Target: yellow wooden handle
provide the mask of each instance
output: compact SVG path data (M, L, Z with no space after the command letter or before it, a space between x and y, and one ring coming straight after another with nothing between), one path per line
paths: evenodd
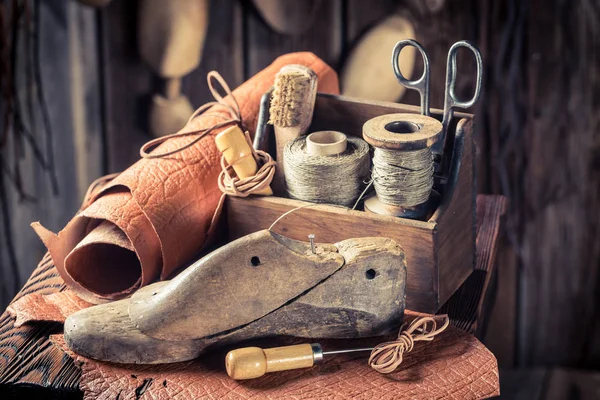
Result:
M311 367L314 365L314 354L311 344L302 344L297 345L265 349L255 347L250 347L233 350L227 354L225 363L227 372L230 377L236 380L240 380L257 378L269 372L272 372Z
M222 153L228 164L232 166L235 172L240 179L246 178L255 175L258 169L258 166L253 156L251 147L246 140L244 134L238 126L233 126L217 134L215 141L217 147ZM256 194L269 195L274 194L269 186L259 191L255 192Z

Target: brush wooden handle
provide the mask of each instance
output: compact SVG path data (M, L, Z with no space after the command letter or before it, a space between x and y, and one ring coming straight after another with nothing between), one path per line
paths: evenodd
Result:
M264 349L256 347L250 347L238 349L231 351L227 354L225 363L227 372L230 377L236 380L241 380L258 378L266 373L280 371L312 367L314 364L314 354L311 344L301 344L289 346Z
M317 92L318 78L313 70L303 65L290 64L281 68L276 78L270 108L270 122L274 126L276 145L276 158L277 166L273 182L273 186L277 195L287 197L284 167L284 149L287 143L306 133L312 121Z
M297 138L301 135L301 131L299 127L282 127L274 126L276 146L276 157L277 167L272 184L276 194L281 197L287 197L287 186L285 181L284 164L284 148L287 143Z
M251 147L246 140L244 134L238 126L233 126L217 134L215 141L217 147L223 154L226 160L233 168L235 172L240 179L247 178L255 175L258 170L258 166L253 156ZM261 195L272 195L273 193L270 186L254 193Z
M275 135L276 143L276 159L278 166L281 165L281 167L278 171L278 174L280 171L283 178L283 155L285 146L288 142L292 141L301 136L302 132L302 128L298 127L284 127L274 126Z

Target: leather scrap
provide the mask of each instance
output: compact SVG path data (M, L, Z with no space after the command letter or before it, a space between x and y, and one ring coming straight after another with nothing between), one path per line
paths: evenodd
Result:
M55 234L36 222L31 225L47 247L60 274L70 288L87 302L99 303L126 297L139 288L156 280L170 278L178 268L199 253L209 238L209 233L214 227L211 223L218 218L222 196L217 184L220 167L220 155L214 143L214 136L221 130L216 130L191 147L165 158L141 159L111 181L92 193L90 199L83 202L87 206L72 219L63 230ZM294 63L305 65L313 69L319 76L319 92L340 93L336 72L312 53L292 53L280 57L271 64L232 92L241 107L241 114L246 128L253 134L261 96L273 83L275 75L283 65ZM215 124L216 116L202 115L188 122L181 132L193 132ZM158 147L157 151L166 152L179 148L194 138L178 137L167 141Z
M83 300L70 290L48 294L32 293L24 296L9 305L7 312L16 318L14 326L19 327L27 323L35 321L55 322L64 323L66 317L80 310L91 306L92 304Z
M157 399L240 399L254 397L273 399L292 397L302 399L317 399L329 396L341 399L476 399L492 397L499 395L499 381L497 363L492 353L472 335L451 326L430 343L416 345L397 371L388 375L379 374L367 365L367 357L356 355L342 355L326 358L323 363L312 368L269 374L255 380L240 382L231 380L226 374L224 368L224 356L228 348L217 350L198 360L174 364L152 365L119 365L100 362L77 355L68 349L62 334L51 336L51 340L81 365L82 373L80 388L84 393L84 399L135 399L140 387L145 384L144 398ZM327 349L369 346L394 337L357 340L328 340L319 342ZM63 320L70 309L34 307L28 317L35 320ZM297 343L299 339L281 339L276 343L268 340L254 341L257 346L273 346ZM71 291L59 292L68 303L79 298ZM33 293L23 297L31 304L41 298ZM407 311L404 315L411 317L424 315ZM15 311L23 309L17 306Z
M225 374L224 357L229 348L215 351L206 357L188 362L150 366L117 365L90 360L69 351L61 335L53 335L51 340L82 365L81 389L84 393L84 399L136 399L143 387L143 398L156 399L246 399L250 398L273 399L289 398L302 399L334 398L339 399L451 399L462 400L487 398L499 395L499 380L496 358L475 337L452 326L429 343L418 343L396 372L386 375L381 374L370 368L364 355L338 355L325 358L323 363L311 368L267 374L257 379L246 381L234 381ZM386 338L365 340L336 340L319 341L325 349L366 346L378 343ZM265 347L298 343L298 339L287 339L275 341L264 340L251 343ZM422 315L408 312L406 316Z
M492 397L499 394L499 383L497 363L492 353L472 335L451 326L433 341L422 346L418 343L399 369L390 375L381 375L367 366L367 357L359 355L341 355L325 359L323 363L311 369L289 371L267 375L255 380L240 382L233 381L226 374L224 368L224 357L229 348L215 350L201 359L188 362L150 366L144 365L119 365L100 362L76 355L68 349L61 334L51 336L51 340L80 365L82 372L80 387L86 399L136 399L136 395L143 391L141 398L158 399L237 399L254 397L271 399L292 397L300 399L314 399L328 397L343 399L361 398L366 399L475 399ZM69 308L35 306L35 302L46 299L33 293L22 296L11 305L13 312L19 314L28 305L34 306L26 316L31 320L45 320L64 321L66 314L74 310ZM372 339L319 341L325 349L331 349L370 346L395 337L391 335ZM269 340L253 341L252 344L267 347L297 343L299 339L280 339L276 342ZM78 298L71 290L56 293L57 304L60 297L65 303L77 302ZM406 311L406 318L423 314Z

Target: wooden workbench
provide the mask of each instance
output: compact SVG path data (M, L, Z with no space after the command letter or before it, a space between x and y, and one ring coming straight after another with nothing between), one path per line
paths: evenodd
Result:
M14 328L14 319L5 312L0 318L0 398L20 397L67 398L82 398L82 392L78 389L82 371L71 358L48 340L49 335L60 332L62 326L53 323L26 325L18 328ZM501 217L506 209L506 199L500 196L481 196L477 197L477 258L476 269L459 290L441 310L450 314L453 325L470 332L480 331L484 318L480 318L490 296L486 296L492 277ZM15 299L30 293L49 293L64 290L65 286L51 263L37 268Z

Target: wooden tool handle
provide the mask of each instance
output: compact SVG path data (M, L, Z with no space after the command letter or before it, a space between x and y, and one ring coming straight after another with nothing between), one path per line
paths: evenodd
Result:
M246 140L242 131L238 126L233 126L217 134L215 138L215 142L218 148L223 154L228 164L232 166L235 172L240 179L250 177L256 174L258 166L253 156L251 148ZM259 191L254 193L268 196L274 194L269 186Z
M314 356L313 349L311 344L302 344L297 345L265 349L255 347L250 347L238 349L229 352L226 357L226 369L229 376L236 380L241 380L257 378L265 374L265 373L311 367L314 365Z
M284 170L284 149L287 143L292 141L300 137L302 133L300 127L286 127L274 126L276 151L276 157L277 167L273 181L273 187L277 195L281 197L287 197L287 193Z

